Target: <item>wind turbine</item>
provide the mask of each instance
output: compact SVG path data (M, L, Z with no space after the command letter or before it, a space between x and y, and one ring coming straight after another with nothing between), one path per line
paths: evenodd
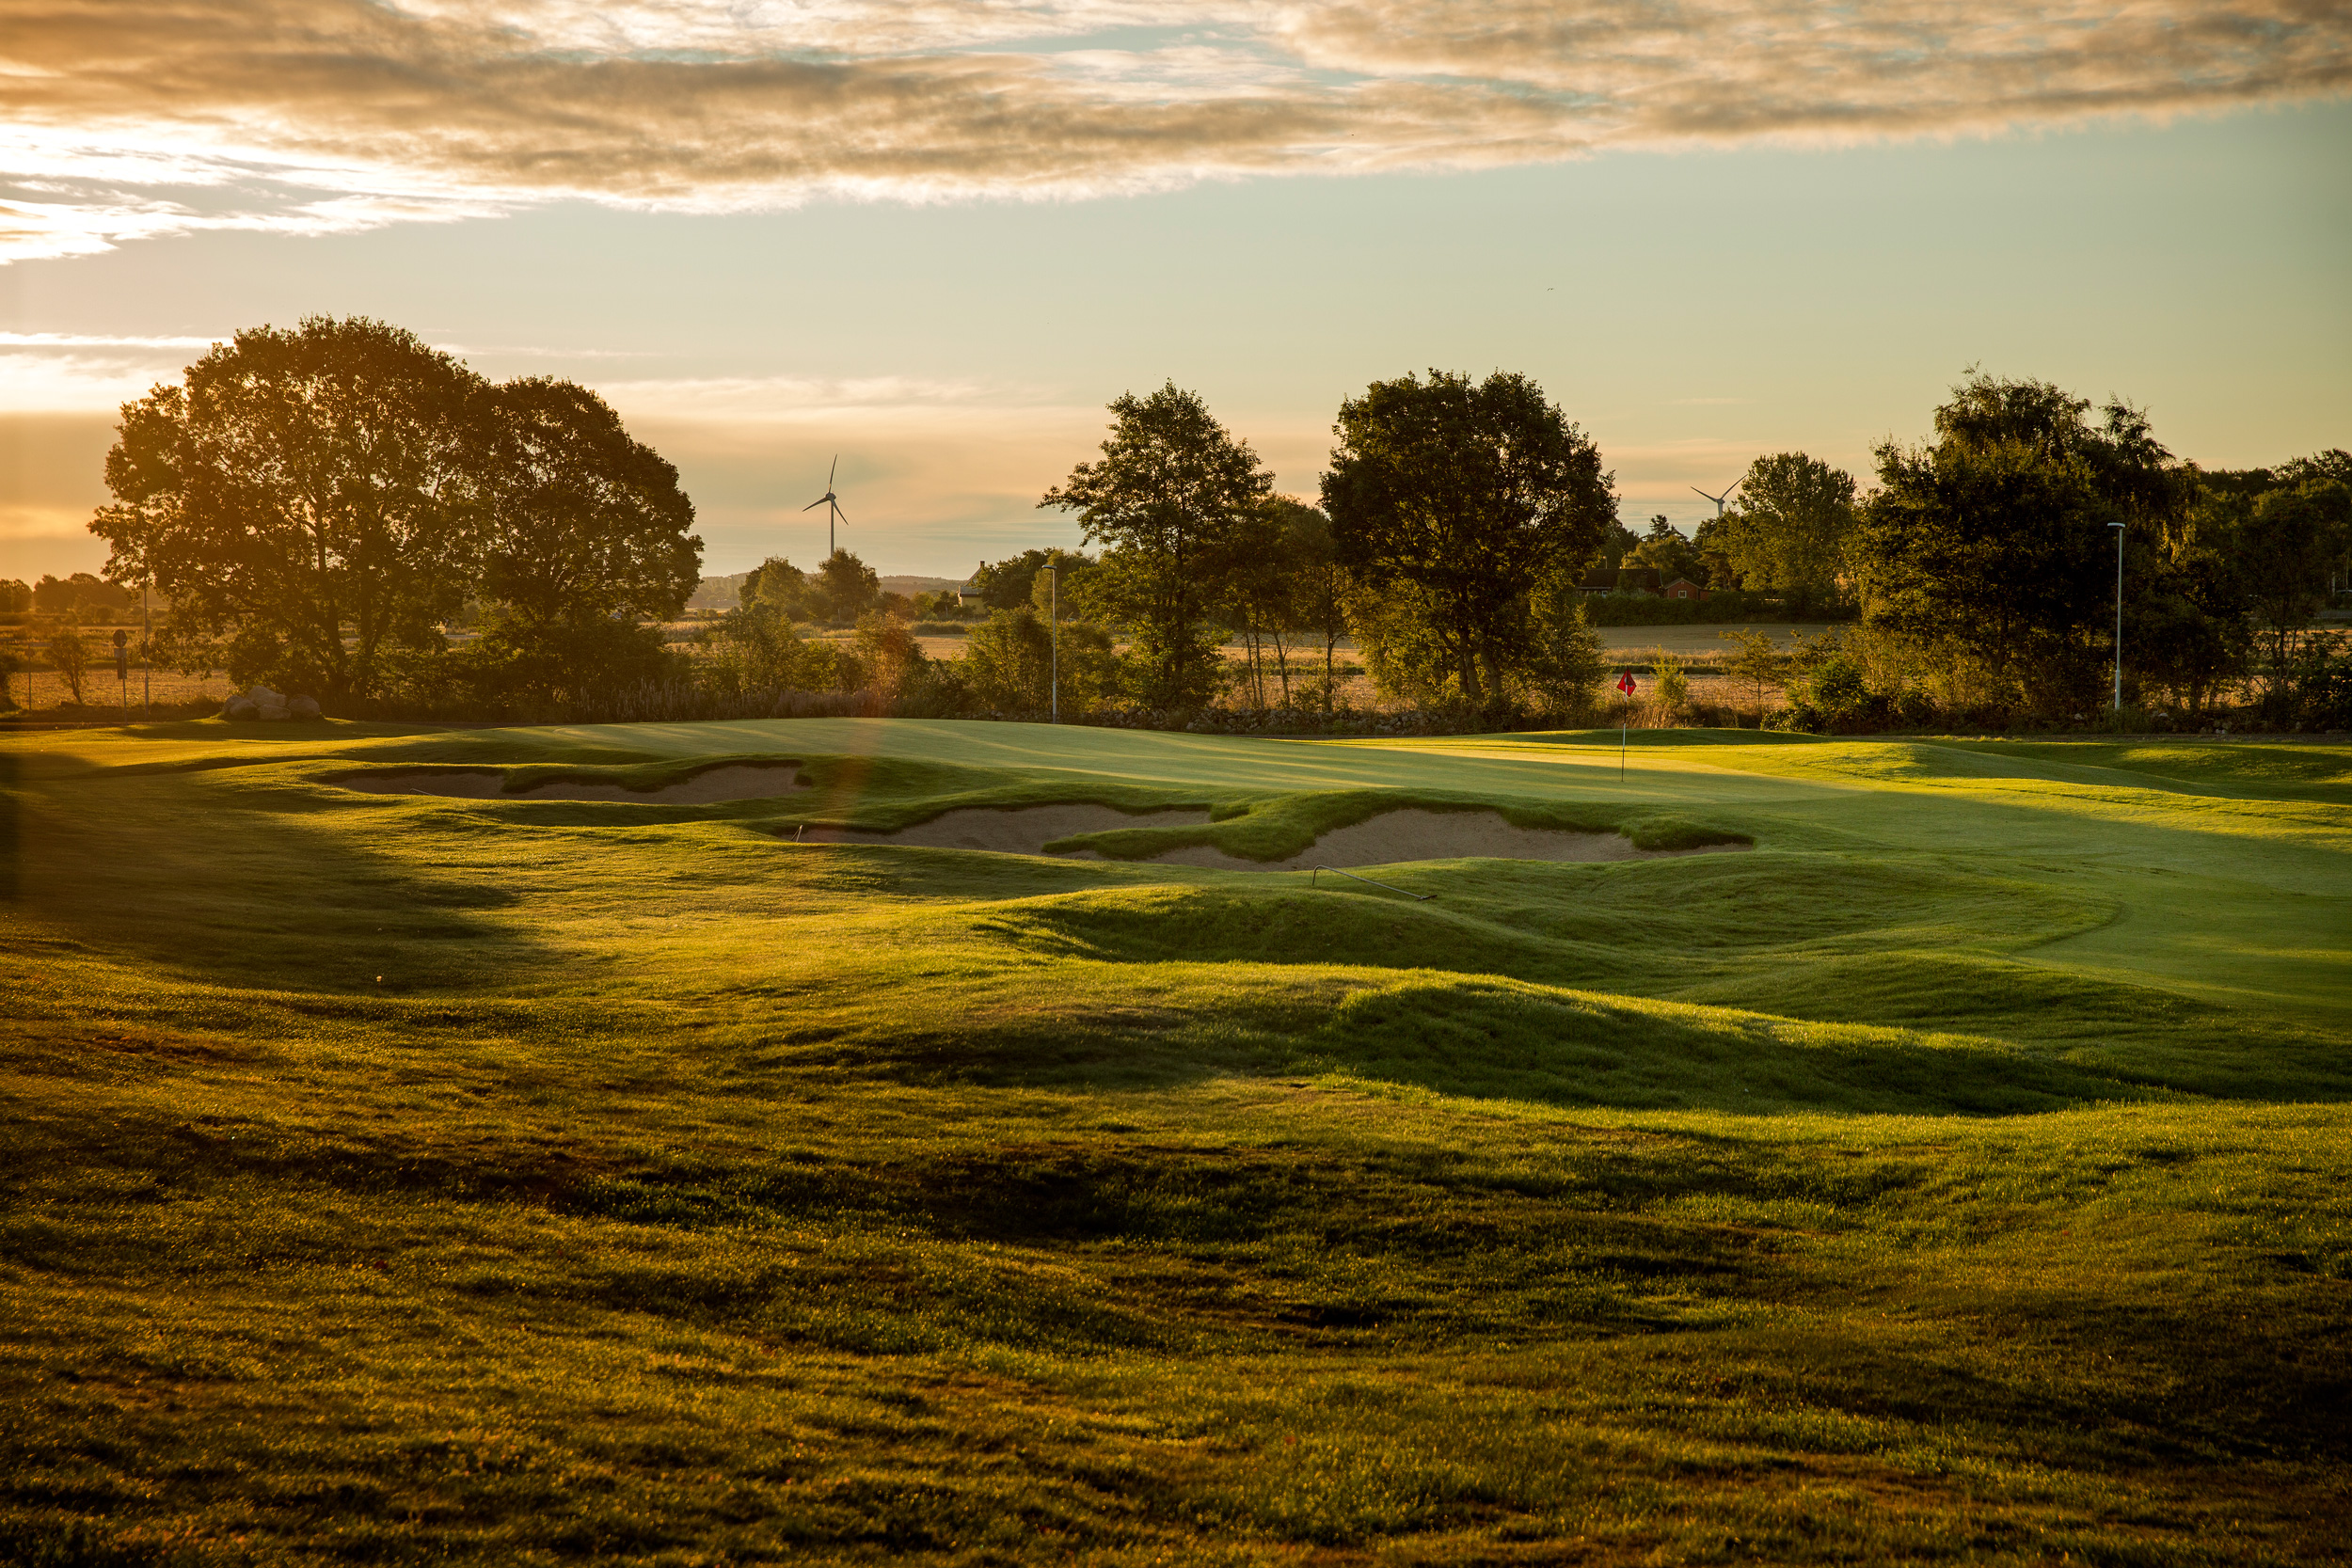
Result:
M1743 481L1735 481L1726 490L1719 495L1707 492L1695 486L1691 487L1696 492L1716 504L1718 517L1722 517L1725 501L1730 493L1739 487Z
M829 471L826 493L804 508L803 512L823 504L829 507L828 525L829 559L838 549L834 538L834 523L846 523L846 515L839 507L834 489L834 477L837 470L837 453Z

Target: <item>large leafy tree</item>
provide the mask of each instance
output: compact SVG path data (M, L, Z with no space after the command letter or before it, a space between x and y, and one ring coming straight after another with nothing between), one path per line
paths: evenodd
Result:
M702 541L688 531L695 515L672 466L628 434L617 415L595 392L565 380L528 377L499 386L485 398L484 447L479 473L480 594L500 611L481 654L502 688L549 696L659 673L662 651L660 634L638 622L676 616L698 583Z
M2194 494L2194 477L2154 440L2143 413L2112 402L2092 420L2090 403L2047 384L1975 374L1934 414L1936 439L1916 449L1890 442L1878 449L1880 489L1867 505L1853 544L1871 626L1947 658L1974 663L2034 706L2051 709L2095 700L2101 668L2111 649L2116 540L2110 525L2123 523L2131 551L2129 597L2145 598L2161 566L2160 543Z
M1756 457L1740 483L1738 498L1708 539L1750 589L1780 591L1804 610L1836 599L1857 518L1856 486L1852 475L1797 451Z
M1143 697L1157 706L1186 707L1201 704L1216 689L1215 637L1208 619L1233 562L1236 544L1263 515L1273 481L1249 447L1230 434L1209 412L1200 395L1168 385L1144 398L1126 393L1107 406L1115 418L1100 462L1080 464L1039 503L1077 512L1088 542L1106 546L1089 577L1090 600L1128 626L1145 673Z
M242 332L189 369L183 386L162 386L123 408L119 439L107 457L105 478L118 502L99 511L90 527L113 546L106 575L118 581L149 583L172 605L172 623L183 632L225 639L226 661L238 679L262 676L332 699L363 699L380 692L399 649L440 647L439 625L461 605L474 580L472 535L480 503L479 421L485 384L459 362L401 329L371 320L312 317L292 331L264 327Z
M699 581L701 540L691 533L694 506L678 486L676 468L629 435L617 415L596 392L564 379L530 378L504 383L490 393L491 440L484 473L483 594L531 625L619 615L662 618L677 615Z
M1594 445L1527 376L1499 372L1475 384L1468 376L1433 370L1426 381L1413 375L1372 384L1361 396L1343 403L1334 428L1339 438L1321 489L1342 562L1358 581L1391 603L1414 627L1397 645L1428 647L1440 657L1465 702L1479 705L1502 689L1525 646L1528 595L1549 573L1592 560L1615 523L1612 482Z

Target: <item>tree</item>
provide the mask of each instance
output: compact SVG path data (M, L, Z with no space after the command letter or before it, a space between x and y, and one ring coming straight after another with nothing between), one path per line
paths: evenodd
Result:
M1004 713L1042 714L1049 708L1053 673L1053 632L1034 604L1008 610L996 610L969 635L963 665L975 694L988 709ZM1083 621L1060 624L1059 683L1061 711L1067 716L1083 715L1119 687L1120 662L1107 631Z
M1295 553L1307 537L1299 531L1302 525L1311 532L1322 515L1292 497L1274 496L1238 530L1233 540L1233 562L1224 579L1226 616L1246 640L1253 703L1260 707L1269 706L1263 653L1271 642L1284 707L1290 705L1289 637L1301 626L1300 575L1304 563Z
M1426 382L1414 375L1372 384L1361 397L1343 402L1334 430L1340 438L1321 488L1343 567L1391 605L1392 615L1410 615L1443 657L1461 700L1476 706L1497 692L1523 646L1528 594L1553 569L1577 570L1598 551L1615 517L1612 483L1592 442L1525 376L1498 372L1475 385L1465 375L1432 370Z
M856 645L866 688L885 701L895 698L917 677L926 660L906 620L869 610L857 622Z
M981 599L990 609L1010 610L1033 601L1037 577L1044 568L1055 567L1066 596L1075 578L1096 563L1093 558L1079 552L1052 548L1032 548L996 562L981 562L970 581Z
M241 681L262 676L332 699L366 699L385 687L393 652L443 647L438 625L462 604L474 577L470 536L478 499L480 377L404 330L362 318L310 317L293 332L265 327L242 332L187 370L184 386L163 386L122 408L120 437L106 459L105 479L118 502L100 510L89 527L113 546L105 575L119 582L151 582L188 633L227 635L230 673Z
M1178 389L1171 382L1144 399L1126 393L1107 406L1115 419L1100 462L1081 464L1039 504L1078 512L1087 541L1106 546L1094 573L1092 598L1128 626L1145 669L1144 699L1155 706L1187 708L1204 702L1217 685L1214 639L1206 623L1231 562L1233 542L1272 494L1272 481L1251 450L1214 419L1198 394Z
M2267 683L2274 706L2281 702L2294 663L2296 639L2328 602L2328 574L2342 560L2352 535L2352 485L2320 476L2261 494L2246 508L2236 531L2236 559L2244 594L2265 646Z
M745 612L771 614L787 622L814 619L818 612L814 607L815 594L805 573L783 557L771 557L747 574L739 591L739 602Z
M1593 561L1605 564L1608 571L1613 573L1629 564L1627 558L1642 545L1642 536L1629 528L1613 519L1611 526L1605 531Z
M1799 612L1836 600L1857 517L1856 486L1851 475L1798 451L1756 457L1740 483L1738 496L1708 540L1749 589L1769 589L1787 594Z
M831 622L852 622L880 604L882 596L877 573L853 553L837 547L818 568L810 586L814 596Z
M652 676L663 657L660 633L637 622L677 616L699 582L701 540L688 531L695 515L672 466L628 435L617 416L596 394L569 381L530 377L506 383L490 393L481 490L481 594L496 605L496 619L476 656L504 688L546 695Z
M84 684L88 669L88 652L80 632L69 627L57 632L48 640L46 650L50 664L66 685L72 702L78 705L84 701Z
M2137 596L2145 596L2165 531L2185 514L2195 478L2153 439L2144 414L2119 402L2105 405L2096 423L2086 417L2091 405L2042 382L1997 380L1979 373L1965 381L1935 414L1936 440L1917 449L1888 442L1878 449L1880 489L1864 509L1853 549L1871 628L1925 650L1941 665L1978 665L2035 706L2053 711L2096 703L2111 644L2116 542L2109 525L2123 524Z
M1658 570L1661 585L1680 579L1702 583L1707 574L1698 548L1661 515L1653 515L1648 531L1623 562L1626 567Z
M0 580L0 613L21 614L34 608L34 589L20 578Z
M1319 701L1327 713L1334 703L1336 682L1335 651L1337 642L1347 635L1347 578L1339 560L1328 518L1318 509L1282 496L1275 502L1286 534L1283 548L1290 574L1289 609L1297 627L1321 644L1323 672L1311 690L1311 700Z
M1721 631L1719 638L1733 642L1738 651L1726 664L1726 672L1731 677L1751 687L1759 714L1762 710L1765 689L1781 679L1782 658L1770 634L1744 629Z
M1602 639L1593 627L1574 571L1563 565L1539 584L1532 598L1524 680L1537 708L1573 724L1591 717L1608 671Z
M988 621L974 628L967 640L964 663L976 695L990 710L1006 713L1035 713L1046 708L1052 651L1050 627L1033 607L1025 604L1017 608L994 610Z

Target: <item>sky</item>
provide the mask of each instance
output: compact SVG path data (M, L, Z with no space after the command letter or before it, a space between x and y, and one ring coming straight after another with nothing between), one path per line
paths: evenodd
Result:
M2352 445L2352 12L2337 0L1799 2L1795 0L7 0L0 70L0 577L101 569L105 550L87 531L118 408L243 328L329 313L393 321L493 376L566 375L596 388L682 474L712 575L823 555L825 474L837 454L846 545L883 572L964 577L978 560L1078 540L1075 519L1035 503L1102 439L1108 400L1169 382L1197 390L1291 492L1312 499L1339 402L1375 381L1431 368L1529 373L1600 446L1629 520L1694 525L1756 454L1802 449L1867 478L1876 444L1923 436L1934 404L1972 366L2139 404L2175 453L2217 467Z

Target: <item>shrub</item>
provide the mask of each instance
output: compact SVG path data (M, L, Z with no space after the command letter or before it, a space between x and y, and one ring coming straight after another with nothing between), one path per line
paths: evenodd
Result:
M1841 653L1831 654L1813 668L1805 681L1807 705L1831 719L1849 719L1863 713L1869 697L1861 668Z
M1653 648L1649 657L1655 679L1654 696L1657 706L1667 722L1672 723L1689 705L1689 677L1681 657L1662 648Z
M2322 647L2299 665L2294 680L2297 720L2309 727L2321 730L2352 730L2352 651Z
M46 649L50 663L66 684L72 702L79 705L84 700L84 683L88 668L88 651L80 634L71 627L56 633L48 641Z

